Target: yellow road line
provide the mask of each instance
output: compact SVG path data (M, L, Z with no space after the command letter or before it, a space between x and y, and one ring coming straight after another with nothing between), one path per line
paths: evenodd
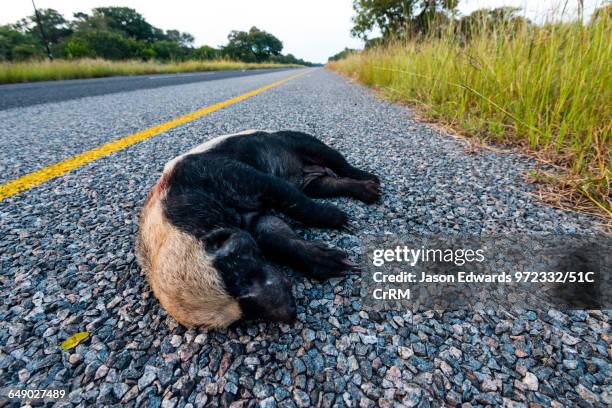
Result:
M206 107L160 124L124 137L79 154L7 182L0 185L0 201L4 199L39 185L51 179L69 172L83 165L147 139L194 120L215 111L239 102L305 74L303 72L288 77L219 103Z

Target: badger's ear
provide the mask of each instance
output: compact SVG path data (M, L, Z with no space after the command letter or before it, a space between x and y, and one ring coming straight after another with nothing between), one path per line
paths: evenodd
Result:
M204 246L206 251L217 256L226 256L235 251L238 245L237 241L232 239L233 230L220 228L212 231L203 238Z

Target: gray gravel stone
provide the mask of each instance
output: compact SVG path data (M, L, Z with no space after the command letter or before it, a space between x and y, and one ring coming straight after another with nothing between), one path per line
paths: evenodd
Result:
M275 398L271 396L269 397L264 399L259 402L261 408L276 408L277 404Z
M142 390L148 386L155 380L157 372L157 368L150 366L146 366L143 374L138 381L138 386L140 390Z
M293 391L293 399L297 406L301 408L309 407L310 405L310 398L308 394L301 390L297 389Z
M538 378L532 373L531 372L527 372L525 376L522 381L522 382L526 388L527 389L533 391L537 391L539 386Z
M122 383L117 383L113 384L113 393L118 400L121 400L123 397L127 392L129 388L128 384Z

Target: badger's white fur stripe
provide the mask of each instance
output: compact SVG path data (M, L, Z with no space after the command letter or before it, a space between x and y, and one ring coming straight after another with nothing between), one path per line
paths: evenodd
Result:
M256 129L250 129L244 131L232 134L218 136L203 143L194 147L189 151L174 158L168 162L166 164L163 171L166 174L170 172L173 169L177 162L187 155L191 154L200 153L207 151L211 149L230 137L252 134L258 132L270 132Z
M212 261L196 238L177 229L164 217L162 203L167 191L163 186L163 175L157 185L152 188L143 208L137 240L137 253L138 259L157 298L170 315L185 326L205 325L211 327L224 327L241 318L241 311L238 302L227 294L220 276L213 266Z

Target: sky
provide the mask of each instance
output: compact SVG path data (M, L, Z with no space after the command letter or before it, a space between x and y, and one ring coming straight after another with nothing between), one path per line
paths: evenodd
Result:
M148 0L35 0L38 8L54 8L70 19L75 11L89 12L92 8L102 6L126 6L136 9L154 26L164 29L176 29L194 34L196 46L206 45L217 47L226 43L228 33L232 30L247 30L254 25L273 34L284 43L283 54L291 53L298 57L312 62L323 63L332 55L346 48L362 48L363 42L350 36L351 20L353 14L352 0L198 0L152 1ZM467 14L479 8L487 7L514 6L523 8L527 17L537 21L568 4L567 14L575 13L577 0L459 0L461 14ZM31 0L2 0L0 7L0 24L12 23L27 15L33 14ZM587 15L605 0L584 0Z

